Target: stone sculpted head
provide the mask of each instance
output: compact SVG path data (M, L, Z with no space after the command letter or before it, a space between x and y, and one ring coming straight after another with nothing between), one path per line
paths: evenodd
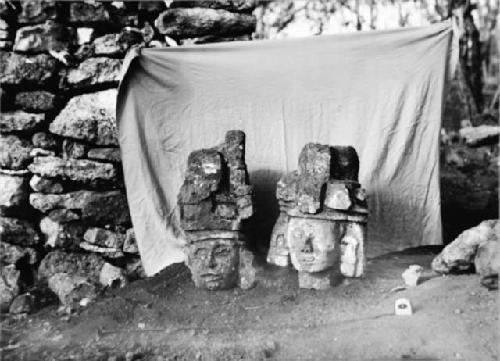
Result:
M319 272L330 268L338 262L339 250L338 239L338 234L342 225L323 220L291 217L288 229L288 237L290 249L291 262L298 271L313 272Z
M187 264L191 271L193 281L198 288L204 288L210 290L215 290L231 288L236 286L238 282L238 276L240 242L234 239L224 238L219 238L215 235L204 239L200 239L190 243L187 248Z

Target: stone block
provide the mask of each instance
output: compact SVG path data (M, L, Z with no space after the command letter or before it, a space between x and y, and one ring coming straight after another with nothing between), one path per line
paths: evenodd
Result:
M73 28L69 28L62 24L58 24L51 21L48 21L43 24L23 27L17 30L14 46L14 50L18 52L34 52L32 53L55 51L55 52L68 51L69 48L76 43L76 35Z
M120 59L113 59L104 57L88 58L78 65L78 67L74 69L70 69L67 73L65 80L65 84L77 88L85 88L94 86L111 85L117 85L120 79L121 63Z
M222 203L216 205L215 212L216 216L227 219L236 219L237 215L237 209L235 204L233 203Z
M322 207L322 196L324 184L323 180L314 176L302 175L299 179L297 186L297 194L296 198L298 207L301 212L306 213L314 214L319 212Z
M329 146L315 143L308 143L303 148L299 156L299 171L301 175L308 176L312 179L316 179L318 183L325 183L330 177L331 153L331 149Z
M82 220L90 221L100 225L111 224L128 224L130 220L126 198L124 194L119 191L110 191L102 192L81 190L64 194L48 194L34 193L30 194L30 204L35 208L45 213L56 208L63 208L77 212L80 216Z
M17 245L6 243L2 240L0 242L0 260L2 264L18 264L20 263L33 265L38 262L39 258L38 252L34 248L28 247L22 247Z
M169 9L160 14L156 22L159 32L175 39L190 38L209 35L220 36L234 36L251 33L255 30L256 22L255 17L245 14L232 13L221 9L208 9L196 8L186 9L179 8L175 9Z
M30 154L32 147L30 142L24 139L18 137L14 135L5 135L7 136L0 135L0 167L14 170L18 170L25 169L31 159Z
M4 242L21 246L25 247L28 246L35 246L39 243L40 237L38 233L30 222L23 220L15 218L4 217L0 217L0 239Z
M325 201L324 199L324 205L330 209L341 210L348 210L353 204L351 200L348 187L344 184L339 182L327 182Z
M245 195L247 196L242 196L237 198L236 200L236 204L238 211L238 215L239 219L246 219L250 218L253 214L254 213L253 204L253 199L252 195Z
M194 1L184 0L175 0L170 3L170 8L191 8L195 7L200 8L219 9L223 9L232 12L239 12L250 13L254 10L257 5L257 2L253 0L198 0Z
M499 240L500 224L497 223L495 235L491 237L485 242L479 246L476 254L474 260L475 271L482 277L486 277L494 275L498 275L500 272L500 244Z
M40 230L45 237L45 245L54 248L60 248L68 250L79 250L79 244L83 239L86 227L81 222L59 222L55 221L49 217L44 217L40 222Z
M77 41L78 45L82 45L87 44L91 42L95 36L95 29L90 27L81 27L77 28Z
M467 127L460 129L459 133L461 138L463 138L466 144L471 147L476 147L486 145L491 145L498 144L500 132L500 126L486 125L482 125L475 127Z
M106 258L115 259L124 257L124 255L121 249L109 247L104 247L89 243L85 241L79 244L79 247L85 251L100 254Z
M298 278L299 288L310 289L314 289L323 290L328 289L335 285L335 281L334 274L331 269L325 270L326 271L312 273L299 271L298 274Z
M52 179L41 177L35 174L32 177L29 182L30 187L33 191L48 194L61 194L64 190L62 183Z
M475 257L479 247L483 246L487 242L498 237L497 233L498 229L498 220L487 220L482 222L477 226L469 229L463 232L452 242L445 247L433 260L431 264L431 268L438 273L443 273L462 272L470 270L473 266Z
M92 253L69 253L57 250L48 253L41 262L38 271L39 276L42 280L46 280L57 273L62 272L78 276L87 277L94 282L98 282L100 271L105 262L100 256Z
M27 208L29 206L28 197L27 177L19 176L12 176L0 174L0 215L21 215L26 214Z
M82 140L100 145L118 145L115 116L116 94L116 89L107 90L95 93L80 95L72 98L65 107L50 125L50 131L61 136Z
M47 217L56 222L63 223L79 220L81 219L81 216L78 210L74 211L69 209L55 209L49 212L48 211Z
M125 274L124 270L109 263L105 263L101 270L100 274L99 279L100 284L105 287L118 288L124 287L128 282L127 278Z
M94 23L99 23L106 22L110 20L110 14L107 8L104 3L100 2L96 2L92 3L88 2L71 2L69 12L69 21L75 23L83 24Z
M20 292L20 271L16 269L16 265L1 266L0 281L0 312L8 312L10 305L14 299Z
M48 20L54 20L57 18L59 9L61 4L54 0L25 0L20 2L21 10L20 14L18 16L18 22L21 24L26 24L39 23L44 22Z
M256 281L256 271L253 265L254 258L253 253L241 246L239 250L239 264L238 271L239 275L238 286L242 289L246 290L251 288L255 285Z
M353 147L349 146L333 146L332 149L332 164L334 164L331 170L331 178L337 180L343 180L358 181L359 165L359 159L356 151Z
M48 279L48 286L58 297L62 305L67 307L72 310L80 307L80 301L85 298L86 298L90 301L94 300L97 296L98 290L95 284L91 280L86 277L65 273L56 273Z
M85 233L83 237L85 241L89 243L97 246L104 247L113 248L121 250L123 247L126 237L126 235L121 233L115 232L101 228L94 227L88 229Z
M243 167L237 168L233 167L229 167L229 183L231 188L233 189L238 186L247 184L248 174L247 176L247 171L246 166L245 168L243 163Z
M63 159L80 159L85 157L87 152L87 145L86 145L82 143L73 141L65 138L62 144L62 155Z
M120 149L118 148L93 148L88 151L87 156L89 159L93 159L101 161L106 161L114 163L120 163L121 161L121 156Z
M43 123L45 119L45 115L41 114L27 113L23 111L17 111L13 112L8 112L0 114L0 133L23 132L31 132Z
M366 224L352 222L348 222L346 226L346 231L340 242L341 255L340 262L340 272L346 277L359 277L363 276L366 262L365 255Z
M0 83L12 85L45 85L53 78L57 70L57 61L52 57L46 54L41 54L33 56L28 56L20 54L4 52L0 52Z
M133 228L129 228L126 232L125 240L122 248L123 252L133 254L139 254L138 246Z
M276 196L278 200L281 200L285 202L292 202L296 201L299 179L299 174L296 170L287 174L280 178L277 184Z
M288 233L288 223L289 217L285 212L281 212L273 228L270 241L270 245L266 260L267 260L267 263L272 264L277 266L286 267L290 264L290 256L289 247L287 239Z
M15 99L15 105L20 108L24 110L29 111L46 112L52 110L56 107L57 103L57 99L56 95L47 91L28 91L26 92L20 92L16 94Z
M227 163L230 168L245 168L245 132L238 130L231 130L226 133L224 145L223 150L224 157Z
M109 163L105 163L97 162L85 159L64 159L52 156L48 156L46 157L35 157L32 163L27 168L32 172L41 176L50 178L59 177L65 179L91 184L98 184L104 182L110 182L112 183L116 181L117 172L115 166Z
M124 28L121 33L111 34L107 34L101 37L95 39L93 43L94 47L95 54L99 56L123 56L131 46L139 44L143 42L143 36L142 32L138 29L134 28Z
M16 297L12 302L9 308L9 314L27 314L32 313L36 306L36 301L35 296L29 293L25 293Z
M37 132L39 133L35 133L32 137L32 142L33 146L39 148L49 150L53 150L57 149L59 145L58 141L55 137L54 135L44 132Z

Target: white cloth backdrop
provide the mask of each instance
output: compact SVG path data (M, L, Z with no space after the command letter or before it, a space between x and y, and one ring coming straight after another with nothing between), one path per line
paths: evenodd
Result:
M334 145L352 145L358 150L360 161L360 182L368 190L369 212L368 249L396 250L408 247L441 243L439 172L439 135L444 87L447 72L456 58L452 26L447 22L428 27L324 36L302 39L226 43L159 49L147 49L128 55L117 104L117 120L129 206L141 256L147 275L153 275L171 263L184 261L182 232L178 229L176 197L182 181L188 154L193 150L216 145L222 141L227 130L240 129L247 133L246 157L252 183L257 187L257 214L248 228L258 242L266 242L277 210L274 194L276 181L283 173L296 169L299 152L308 141Z

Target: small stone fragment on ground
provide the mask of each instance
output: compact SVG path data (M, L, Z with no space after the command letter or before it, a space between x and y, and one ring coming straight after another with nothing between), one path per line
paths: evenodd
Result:
M101 284L106 287L117 288L124 287L127 283L127 279L124 272L122 268L117 267L109 263L105 263L102 268L100 273L99 280Z
M57 295L62 305L71 309L77 309L80 305L80 301L85 298L93 300L97 297L98 289L88 278L66 273L56 273L48 279L49 288Z

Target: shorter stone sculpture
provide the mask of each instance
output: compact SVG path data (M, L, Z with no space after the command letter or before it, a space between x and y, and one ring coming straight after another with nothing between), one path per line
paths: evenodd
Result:
M180 209L180 222L188 242L186 249L187 257L187 264L190 269L196 287L212 290L226 289L238 285L244 289L253 286L255 272L252 266L252 254L245 249L244 237L241 231L242 221L253 215L253 188L249 185L247 171L244 159L245 151L245 134L240 131L229 131L223 144L213 148L194 151L188 156L188 165L184 182L178 195L178 202Z
M293 171L283 176L278 182L276 190L280 208L280 214L272 232L267 262L279 266L288 266L290 262L299 272L299 287L322 289L330 287L334 282L334 276L337 270L347 277L359 277L363 274L365 262L364 246L366 235L367 209L365 192L358 182L359 161L356 151L351 147L331 147L327 145L308 143L302 150L299 157L299 171Z

